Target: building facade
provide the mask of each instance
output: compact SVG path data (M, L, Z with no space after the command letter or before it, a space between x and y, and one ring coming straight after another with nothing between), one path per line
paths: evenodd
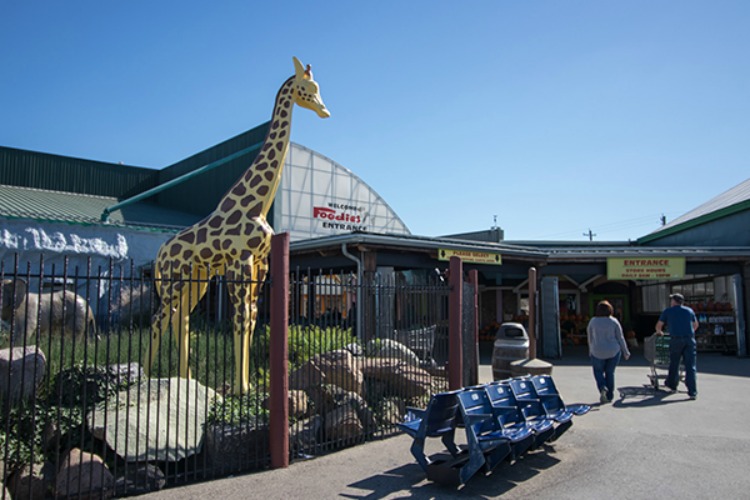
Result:
M407 276L445 271L449 254L476 256L465 260L465 269L478 271L480 334L488 340L503 321L525 321L532 299L538 305L540 352L548 358L562 357L567 349L585 344L585 327L597 301L606 299L613 303L623 325L637 342L650 335L670 292L684 293L701 319L700 341L703 349L746 355L750 276L750 179L636 242L584 242L504 241L501 228L437 238L413 235L394 209L358 175L322 154L292 142L269 218L276 231L290 233L292 264L309 268L348 269L353 273L376 272ZM154 169L99 162L0 147L0 256L6 275L42 260L45 270L66 265L73 269L89 268L109 276L112 265L121 267L118 273L147 271L161 244L173 234L207 216L256 157L268 129L266 123L164 168ZM532 266L538 270L540 296L528 297L528 271ZM94 292L101 296L109 292L104 286Z

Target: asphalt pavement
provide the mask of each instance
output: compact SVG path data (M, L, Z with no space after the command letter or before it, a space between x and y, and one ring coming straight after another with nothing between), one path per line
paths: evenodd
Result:
M147 500L204 498L239 499L333 499L460 498L609 499L739 499L750 497L750 359L716 354L698 354L698 399L690 401L683 384L674 395L649 387L649 367L640 350L635 350L632 359L621 363L616 372L618 392L613 403L601 405L586 354L580 351L566 352L563 360L552 360L554 379L566 403L589 403L594 407L587 415L576 417L573 427L553 444L531 453L513 465L502 464L489 475L478 474L461 488L448 488L428 481L409 451L412 439L403 435L354 447L310 460L292 463L288 468L265 471L164 490L144 496ZM491 381L491 368L485 352L480 372L480 382ZM441 447L438 439L429 443L428 451L437 453Z

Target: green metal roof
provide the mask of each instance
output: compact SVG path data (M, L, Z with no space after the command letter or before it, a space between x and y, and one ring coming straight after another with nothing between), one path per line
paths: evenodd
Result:
M24 150L0 146L0 184L56 191L115 197L128 197L154 186L159 183L159 170L82 159Z
M86 160L0 146L0 216L80 224L102 224L102 217L106 210L108 224L173 231L193 224L215 208L216 204L231 186L246 170L256 156L269 127L267 122L161 170Z
M101 209L100 216L104 208L143 193L212 164L221 164L220 168L198 174L179 184L179 188L162 190L148 199L152 203L166 209L204 215L214 209L217 202L252 163L268 131L270 123L266 122L160 170L88 160L0 146L0 185L32 188L53 192L75 193L100 197L108 197L114 200Z
M666 225L653 232L638 239L637 244L648 243L668 236L715 221L734 214L750 210L750 178L720 194L701 205L677 218Z
M0 215L10 218L89 225L101 225L100 217L103 209L118 202L116 197L90 195L13 186L0 185ZM145 203L140 203L112 213L108 222L112 225L173 232L195 222L195 217L176 211Z
M191 178L180 184L178 189L169 189L156 194L153 200L161 206L190 213L204 215L211 212L233 184L244 174L257 155L270 127L270 122L266 122L159 171L159 184L164 184L174 179L218 161L228 160L219 167Z

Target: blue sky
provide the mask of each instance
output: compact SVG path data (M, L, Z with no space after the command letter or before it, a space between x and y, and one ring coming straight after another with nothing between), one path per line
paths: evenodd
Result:
M0 145L159 169L268 120L277 88L293 72L292 55L311 65L332 118L324 120L299 107L294 114L292 140L321 153L357 173L387 201L415 234L429 236L487 229L497 220L508 240L588 240L583 234L591 228L595 241L636 239L658 228L662 213L669 221L750 177L750 2L721 0L535 1L283 1L48 1L4 0L0 5Z

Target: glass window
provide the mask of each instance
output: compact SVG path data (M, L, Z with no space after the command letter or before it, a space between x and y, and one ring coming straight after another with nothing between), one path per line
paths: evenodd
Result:
M659 313L669 305L668 300L669 293L667 289L667 284L663 283L660 284L643 286L642 289L643 312ZM678 294L683 292L674 292Z

